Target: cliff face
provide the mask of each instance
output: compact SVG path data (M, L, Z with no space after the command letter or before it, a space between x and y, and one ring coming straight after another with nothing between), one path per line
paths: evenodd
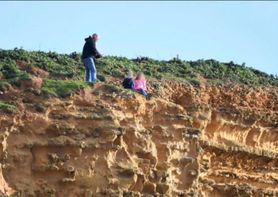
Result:
M45 98L26 91L16 91L1 95L2 99L13 99L18 101L19 113L9 114L2 111L0 116L1 154L0 188L3 195L19 192L24 196L55 196L59 197L92 196L191 196L214 197L239 196L278 196L278 89L271 87L252 87L240 85L211 85L204 83L197 87L179 82L165 81L155 85L153 90L154 96L149 101L137 94L106 83L100 83L94 87L82 89L70 97L62 99L51 97Z

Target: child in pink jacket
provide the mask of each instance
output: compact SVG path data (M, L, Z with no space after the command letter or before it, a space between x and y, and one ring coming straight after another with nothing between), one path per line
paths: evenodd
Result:
M147 96L148 95L146 86L146 82L145 77L143 73L139 73L136 77L134 81L134 90L138 91L140 93L145 96Z

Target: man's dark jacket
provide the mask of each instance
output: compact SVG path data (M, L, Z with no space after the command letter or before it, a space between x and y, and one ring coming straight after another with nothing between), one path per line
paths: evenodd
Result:
M90 35L89 37L85 38L85 42L82 53L82 59L90 57L93 57L94 59L102 57L101 56L101 55L96 48L96 46L95 42Z

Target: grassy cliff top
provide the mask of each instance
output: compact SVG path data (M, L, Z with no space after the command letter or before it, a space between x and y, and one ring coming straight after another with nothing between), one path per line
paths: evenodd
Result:
M212 59L208 60L186 61L174 58L174 59L167 61L160 61L145 57L141 57L134 59L130 59L123 57L107 56L97 61L97 69L100 77L109 75L120 79L128 69L132 69L135 72L141 71L145 73L145 75L151 78L164 79L174 79L185 80L194 83L198 83L198 76L205 78L209 82L215 83L232 82L241 83L251 85L271 85L278 86L278 77L273 75L269 75L253 68L242 65L235 64L232 62L226 63L217 61ZM80 54L76 53L66 54L59 54L55 52L29 51L15 48L14 50L0 50L0 87L8 83L15 83L19 80L24 79L28 79L32 74L32 72L26 72L26 70L33 70L37 68L48 73L43 78L50 80L83 80L84 76L84 68L80 58Z

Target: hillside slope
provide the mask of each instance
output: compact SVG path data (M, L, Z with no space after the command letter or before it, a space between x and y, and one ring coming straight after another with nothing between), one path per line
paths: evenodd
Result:
M161 62L148 59L128 60L124 58L110 57L99 62L99 76L101 80L96 86L91 86L81 81L83 69L78 60L78 54L64 55L39 52L29 52L22 50L0 51L1 87L0 104L0 133L1 137L0 160L1 165L0 178L0 192L5 195L53 197L100 196L197 196L203 197L250 196L255 197L270 196L274 197L278 195L278 97L277 78L239 65L231 66L221 63L217 66L204 64L183 62L179 60L167 62ZM142 69L147 73L153 97L149 100L132 91L122 89L120 84L124 70L129 68L136 70ZM184 68L192 70L190 76L177 76ZM207 65L210 76L201 70ZM220 65L225 68L222 74L217 70ZM242 73L249 73L250 77L242 78ZM182 68L183 64L192 66Z

